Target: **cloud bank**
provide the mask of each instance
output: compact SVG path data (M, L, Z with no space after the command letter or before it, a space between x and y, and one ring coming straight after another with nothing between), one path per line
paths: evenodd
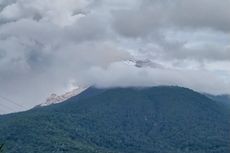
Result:
M215 94L230 93L230 36L230 17L228 12L229 0L195 0L191 1L177 0L173 1L163 0L113 0L109 1L103 0L20 0L0 0L0 95L9 97L28 108L40 103L51 93L63 93L72 85L96 85L100 87L129 86L178 85L188 87L203 92L207 92ZM148 60L155 63L155 67L136 67L123 62L128 60ZM10 111L15 110L4 101L0 102L5 107L10 107Z

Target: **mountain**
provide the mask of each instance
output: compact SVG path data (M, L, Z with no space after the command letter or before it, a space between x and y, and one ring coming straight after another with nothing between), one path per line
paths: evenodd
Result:
M41 104L40 106L46 106L59 103L63 102L67 100L72 97L76 96L88 88L89 87L83 86L78 86L78 87L70 91L65 93L62 95L52 94L47 98L46 102Z
M26 112L0 116L0 143L3 142L7 153L64 153L62 152L71 153L230 153L230 121L229 110L215 101L201 94L185 88L177 87L168 87L137 88L119 88L105 89L89 88L77 96L70 98L66 102L45 107L38 107Z
M53 93L45 100L47 101L39 105L40 106L48 106L54 104L60 103L65 101L72 97L76 96L88 88L88 86L77 86L76 88L61 95L56 95L58 94ZM129 65L132 66L139 68L145 67L156 68L162 67L161 65L154 62L150 60L146 59L142 60L127 60L123 61L124 63ZM36 107L38 107L37 105Z
M224 105L230 108L230 95L214 95L206 94L206 96L215 101L219 102Z

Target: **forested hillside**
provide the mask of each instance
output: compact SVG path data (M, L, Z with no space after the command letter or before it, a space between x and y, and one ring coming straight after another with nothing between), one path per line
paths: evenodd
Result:
M230 118L228 110L223 107L216 102L200 94L189 89L177 87L153 87L151 88L122 88L104 89L90 88L78 96L74 97L63 103L44 107L39 107L26 112L7 115L0 117L0 141L5 143L6 153L84 153L183 153L230 153Z

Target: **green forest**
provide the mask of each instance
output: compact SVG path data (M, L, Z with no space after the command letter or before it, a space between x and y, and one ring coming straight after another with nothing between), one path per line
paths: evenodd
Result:
M230 133L230 126L229 111L226 107L219 103L210 99L203 95L188 89L176 87L155 87L151 88L135 89L136 88L97 89L91 88L76 97L74 97L63 103L46 107L39 107L26 112L0 116L0 142L5 142L4 152L9 153L49 153L53 152L58 153L152 153L230 153L230 141L229 137Z

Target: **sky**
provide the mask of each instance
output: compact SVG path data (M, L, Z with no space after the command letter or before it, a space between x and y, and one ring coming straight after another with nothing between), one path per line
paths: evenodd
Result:
M230 17L229 12L230 0L172 0L58 0L0 0L0 98L0 112L4 113L28 109L43 102L52 93L61 94L76 86L119 87L142 86L173 85L187 87L200 92L215 94L230 94ZM125 62L130 60L135 61L148 61L155 66L136 67Z

